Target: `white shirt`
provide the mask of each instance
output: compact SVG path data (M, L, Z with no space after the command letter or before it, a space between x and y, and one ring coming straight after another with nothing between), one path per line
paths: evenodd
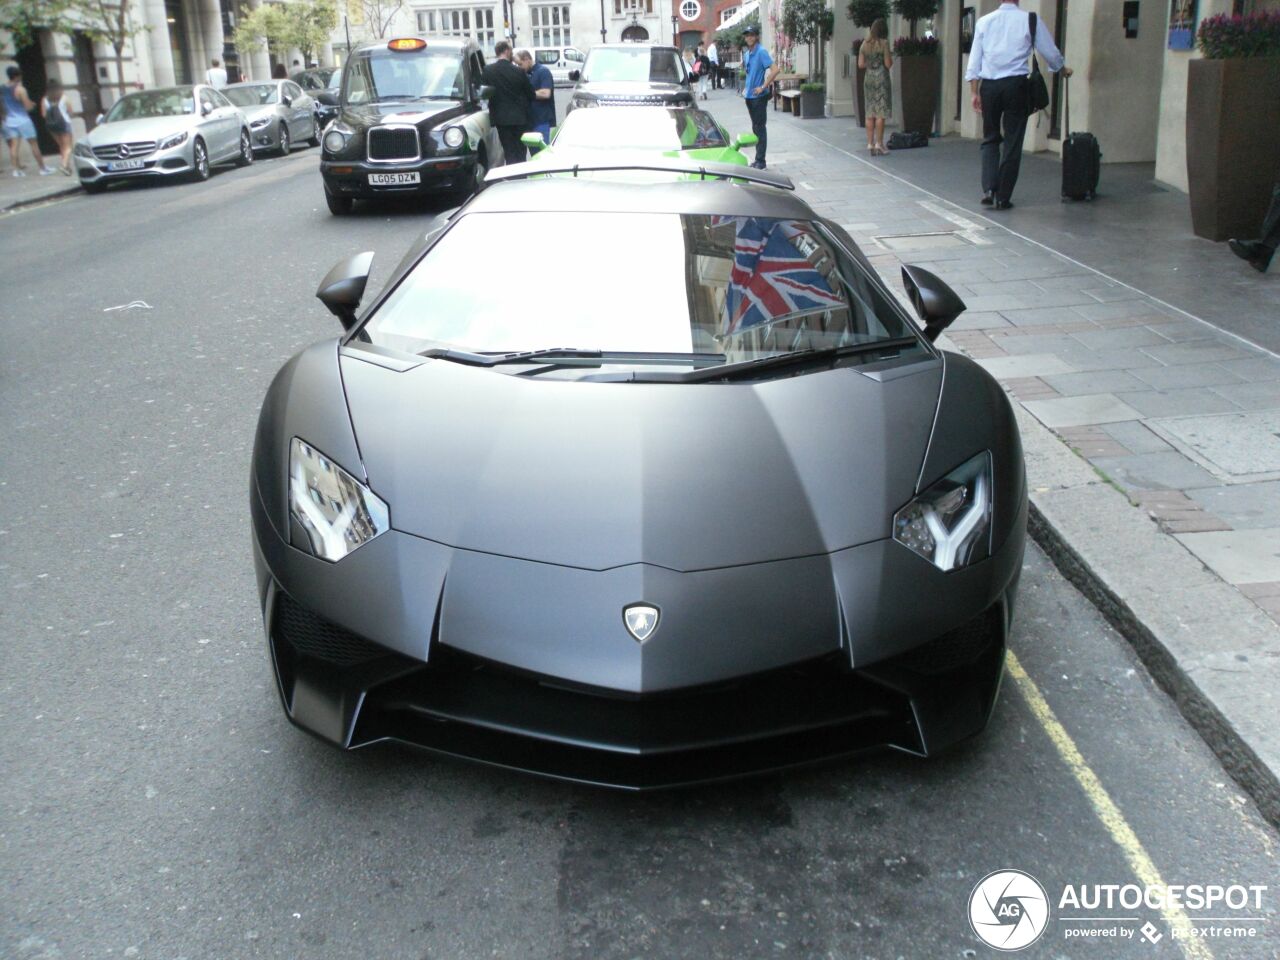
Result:
M719 64L717 46L713 41L708 48L707 55L709 59L713 64Z
M227 74L226 70L220 67L214 67L207 71L206 78L209 85L215 88L221 88L227 86Z
M1029 75L1031 48L1029 14L1013 3L1005 2L996 10L980 18L977 22L965 77L967 81L978 79L990 80ZM1036 51L1042 56L1049 71L1056 72L1063 67L1064 61L1042 19L1038 18L1035 45Z

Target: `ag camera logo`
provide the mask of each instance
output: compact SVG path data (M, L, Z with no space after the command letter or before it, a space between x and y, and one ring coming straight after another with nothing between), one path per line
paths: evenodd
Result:
M983 943L997 950L1008 952L1020 950L1036 942L1047 928L1049 917L1049 902L1045 890L1035 878L1021 871L1007 869L993 872L982 879L974 888L969 899L968 914L972 930Z

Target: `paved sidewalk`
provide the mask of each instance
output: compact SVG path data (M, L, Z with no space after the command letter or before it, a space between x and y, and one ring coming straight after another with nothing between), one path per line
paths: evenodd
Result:
M77 192L81 189L76 176L68 177L56 171L58 155L46 156L46 163L55 168L55 173L47 176L40 176L25 144L21 147L21 159L27 175L20 178L13 177L7 144L0 140L0 213L18 207Z
M1074 566L1106 611L1123 624L1154 673L1274 823L1280 816L1280 585L1280 358L1003 227L978 207L965 208L890 174L894 157L869 159L855 151L865 136L849 119L802 120L770 113L769 164L794 178L801 194L819 211L847 227L894 290L901 290L900 263L925 265L954 287L970 308L947 333L951 345L977 359L1004 384L1021 409L1037 535L1065 569ZM730 130L742 129L738 103L710 104Z

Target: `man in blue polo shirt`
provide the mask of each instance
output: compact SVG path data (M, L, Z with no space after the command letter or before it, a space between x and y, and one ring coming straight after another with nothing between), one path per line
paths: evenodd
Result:
M743 94L751 120L753 133L758 137L755 160L750 166L759 169L766 169L767 129L767 107L770 97L770 88L779 70L766 49L759 45L759 28L750 24L743 29L745 49L742 54L744 78Z
M518 65L529 74L529 80L534 92L534 99L530 106L532 129L541 135L545 143L550 143L550 130L555 125L554 80L548 67L543 64L536 64L532 55L528 50L521 50L517 56Z

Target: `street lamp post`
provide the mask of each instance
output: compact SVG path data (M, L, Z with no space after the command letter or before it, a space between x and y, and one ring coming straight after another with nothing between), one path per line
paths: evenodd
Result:
M607 34L605 22L605 5L604 0L600 0L601 31L600 29L602 43L607 42Z
M678 27L678 16L673 12L671 19L672 27L672 45L679 48Z

